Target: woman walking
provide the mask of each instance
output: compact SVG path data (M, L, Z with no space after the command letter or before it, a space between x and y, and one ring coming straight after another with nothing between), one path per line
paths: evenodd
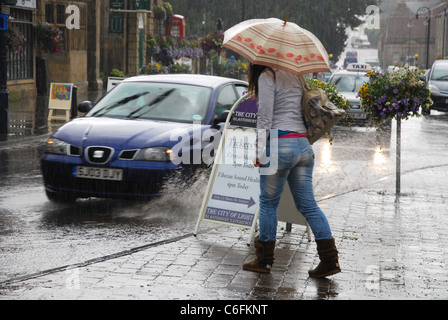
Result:
M289 183L296 207L306 219L315 237L320 263L315 269L309 271L310 277L323 277L335 274L341 271L338 261L338 252L326 217L315 201L312 182L312 178L314 163L314 154L306 135L306 128L302 118L301 105L303 91L299 76L284 70L259 65L251 64L249 78L249 89L258 99L258 120L257 125L258 133L257 158L253 160L256 167L264 164L262 153L273 155L270 151L272 139L278 139L278 167L274 174L260 175L259 220L259 236L254 240L256 258L249 262L244 263L243 269L250 271L269 273L275 260L274 256L277 227L277 210L285 182ZM267 135L271 135L269 139L261 139Z

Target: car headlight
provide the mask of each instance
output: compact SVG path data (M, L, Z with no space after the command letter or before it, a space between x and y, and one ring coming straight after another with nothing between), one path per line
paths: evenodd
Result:
M47 142L46 148L46 152L48 153L64 155L76 156L80 156L81 154L81 148L73 145L69 144L62 140L54 138L50 138Z
M429 88L431 92L432 93L436 94L440 94L440 91L438 87L431 83L429 83Z
M171 161L172 150L168 148L164 147L153 147L151 148L141 149L136 156L134 160L153 161Z

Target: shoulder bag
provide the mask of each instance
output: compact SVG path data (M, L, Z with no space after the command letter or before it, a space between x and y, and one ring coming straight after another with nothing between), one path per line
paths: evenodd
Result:
M311 145L323 136L339 121L346 115L346 111L336 106L331 102L329 100L325 92L319 88L311 90L307 84L305 79L303 76L299 76L303 88L302 107L301 105L303 119L307 128L307 137Z

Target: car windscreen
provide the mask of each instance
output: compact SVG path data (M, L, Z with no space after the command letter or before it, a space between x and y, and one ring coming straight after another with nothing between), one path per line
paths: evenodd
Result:
M437 65L436 65L432 73L431 78L430 80L441 81L448 81L448 63L441 63Z
M212 90L211 88L189 85L165 83L135 82L124 82L119 84L116 88L99 101L91 111L85 116L96 117L107 117L133 119L144 119L163 120L179 122L183 122L202 121L206 115Z
M330 82L336 86L339 92L358 92L359 89L365 82L366 84L369 80L368 76L357 74L350 75L352 74L341 74L339 75L335 74L332 78Z

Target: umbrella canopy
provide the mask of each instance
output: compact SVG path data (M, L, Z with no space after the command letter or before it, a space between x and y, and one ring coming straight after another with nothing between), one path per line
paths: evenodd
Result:
M274 18L268 19L255 19L242 22L227 30L224 34L223 46L242 55L251 63L282 69L298 75L319 72L329 72L329 57L322 43L310 32L293 23L287 22Z

